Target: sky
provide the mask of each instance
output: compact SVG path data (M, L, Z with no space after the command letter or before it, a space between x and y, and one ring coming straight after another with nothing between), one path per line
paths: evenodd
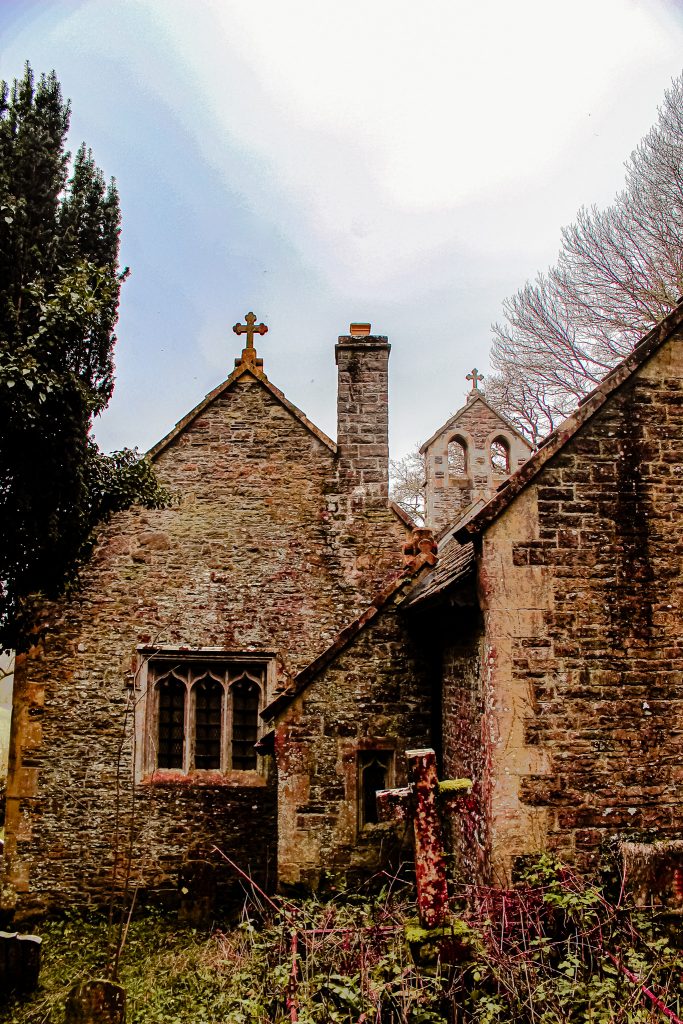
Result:
M624 162L655 120L664 91L683 66L683 3L666 0L575 0L571 5L538 0L344 0L0 0L0 77L11 81L29 60L36 73L54 69L72 106L70 148L85 140L106 176L117 178L123 218L121 260L132 272L123 288L116 354L117 384L111 404L94 426L103 449L149 448L230 372L243 345L231 329L251 309L270 331L256 343L269 379L331 437L336 437L334 344L355 320L390 339L390 440L392 457L399 457L427 437L464 402L471 367L487 372L492 323L502 317L502 301L556 259L562 230L582 205L609 203L623 182Z

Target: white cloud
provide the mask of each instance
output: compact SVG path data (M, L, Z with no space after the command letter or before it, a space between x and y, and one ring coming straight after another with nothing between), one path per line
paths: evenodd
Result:
M79 136L108 146L106 170L121 175L124 206L137 189L137 219L124 222L124 243L134 242L134 278L125 291L118 362L121 372L109 422L119 422L104 444L135 443L130 407L145 410L144 436L151 441L162 435L215 373L232 364L230 325L251 306L272 328L263 348L270 377L329 431L333 431L334 337L354 318L367 318L392 337L392 430L399 451L430 432L460 401L463 375L475 363L484 371L490 322L499 316L501 300L556 255L561 230L582 203L608 201L621 182L623 161L652 123L665 86L681 67L683 13L659 0L576 0L571 5L529 0L269 0L96 0L83 0L77 5L49 5L51 16L27 17L3 55L7 74L19 70L27 55L37 69L55 66L72 103ZM143 190L174 195L174 232L140 218ZM170 143L152 130L160 102L169 113L168 125L184 129ZM153 404L139 400L157 385L161 365L168 384ZM196 179L223 183L206 198L192 180Z
M638 77L661 74L662 61L677 61L681 38L657 7L615 0L580 0L571 5L548 4L545 0L465 2L461 0L348 0L342 6L332 0L252 0L248 3L210 1L201 8L178 1L144 5L154 12L191 86L179 111L201 141L204 154L263 211L277 219L285 232L313 249L317 263L328 259L337 285L377 291L428 250L460 244L459 212L471 204L528 191L529 182L559 173L578 134L588 135L619 90Z

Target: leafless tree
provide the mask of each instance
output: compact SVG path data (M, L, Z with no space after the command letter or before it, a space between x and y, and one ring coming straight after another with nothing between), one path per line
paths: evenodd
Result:
M390 461L390 497L397 504L420 525L424 524L425 504L424 484L425 480L425 469L424 460L419 450L418 445L401 459Z
M563 230L561 249L557 264L504 302L505 321L495 324L487 395L535 442L556 425L617 361L624 357L641 337L675 306L683 290L683 74L666 91L657 122L626 162L625 186L607 209L581 208L574 223Z

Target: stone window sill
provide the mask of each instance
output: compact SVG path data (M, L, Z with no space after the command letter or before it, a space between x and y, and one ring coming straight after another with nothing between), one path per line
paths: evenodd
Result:
M364 839L370 840L377 837L394 831L397 823L393 821L388 822L371 822L363 824L358 830L358 838L360 842Z
M144 776L140 781L140 785L144 787L161 786L180 786L189 788L204 787L258 788L267 786L267 779L258 770L232 770L224 772L213 770L196 770L186 773L181 770L165 769L157 769L152 773Z

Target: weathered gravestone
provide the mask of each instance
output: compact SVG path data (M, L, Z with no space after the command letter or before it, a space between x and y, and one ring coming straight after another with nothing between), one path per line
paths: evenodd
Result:
M180 895L179 920L187 924L198 927L211 924L215 913L217 890L217 873L216 866L208 861L200 859L187 860L181 867L179 874L179 891Z
M40 964L41 939L34 935L24 935L14 932L0 932L0 998L16 994L23 995L34 991L38 983Z
M125 990L119 985L105 979L96 979L80 983L71 990L65 1008L65 1024L125 1024Z

